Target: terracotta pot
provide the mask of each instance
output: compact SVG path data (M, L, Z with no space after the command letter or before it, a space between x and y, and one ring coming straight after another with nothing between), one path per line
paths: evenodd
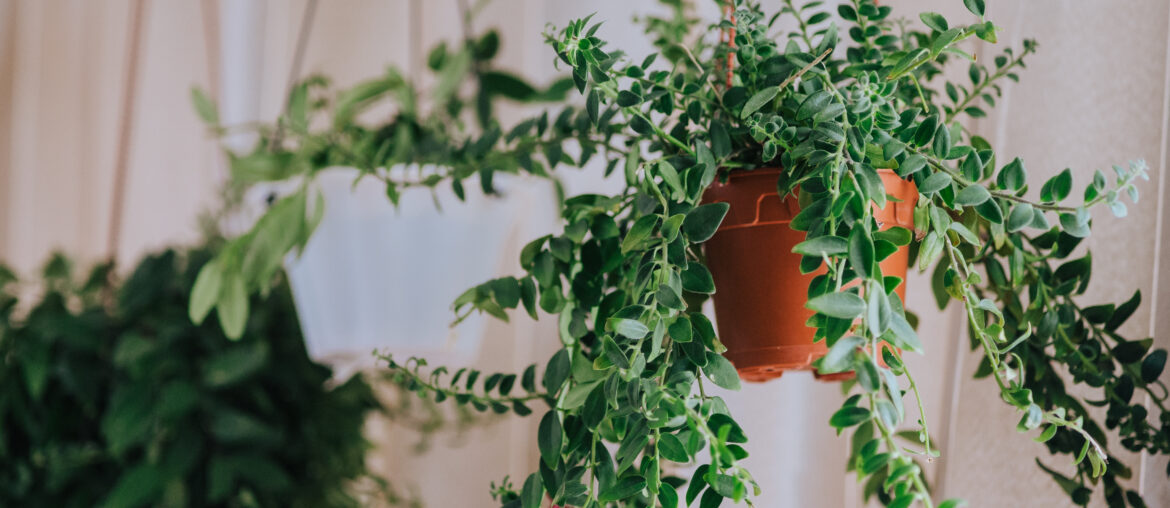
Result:
M780 169L762 169L745 172L732 172L727 184L715 183L704 194L704 203L727 202L731 207L718 231L705 245L709 268L716 284L714 303L720 339L729 348L725 355L736 367L743 380L761 382L780 377L786 370L813 370L811 363L828 352L824 341L814 342L815 329L805 325L814 312L805 307L808 286L815 275L825 272L825 268L810 274L800 274L801 256L792 252L793 247L804 240L806 233L790 229L789 223L800 210L797 198L790 196L782 200L775 189ZM913 229L913 211L917 198L916 186L888 170L879 170L886 192L902 202L889 202L885 208L874 212L883 229L895 226ZM908 247L903 247L880 263L882 274L905 278L908 264ZM853 372L816 376L824 380L838 380L851 377ZM895 290L905 300L904 282Z

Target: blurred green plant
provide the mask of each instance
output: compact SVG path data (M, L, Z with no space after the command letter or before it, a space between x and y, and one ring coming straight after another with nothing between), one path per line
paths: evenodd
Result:
M573 85L567 77L541 89L512 74L492 66L500 47L500 37L494 30L473 36L470 29L471 9L465 15L465 38L458 44L440 43L429 52L424 70L412 75L391 65L383 75L342 90L331 91L327 77L313 76L293 86L284 112L274 124L221 125L215 104L200 89L192 90L195 109L217 137L240 132L259 132L259 139L253 150L245 154L229 153L232 185L237 189L262 182L298 181L295 189L275 202L247 233L232 239L200 275L191 300L191 318L199 323L214 309L229 337L239 337L248 313L246 294L265 290L288 253L302 250L322 216L325 203L311 185L317 172L328 167L348 167L361 171L359 177L382 180L388 199L396 205L403 189L449 185L459 199L465 198L464 182L476 176L484 194L494 195L493 177L498 173L523 173L547 178L554 166L580 164L607 145L588 137L574 138L585 127L569 106L554 116L547 112L522 122L536 132L505 131L495 111L501 103L563 103ZM579 159L571 158L561 147L572 138L584 150ZM432 73L434 82L423 94L414 83L425 72ZM548 156L547 167L537 156Z
M240 341L229 341L217 325L192 325L187 314L189 294L199 268L213 256L209 249L167 251L146 257L123 283L110 282L110 265L100 265L86 279L76 279L70 261L57 255L44 268L43 279L32 286L18 282L9 270L0 268L0 458L0 506L109 507L231 507L260 506L345 507L362 505L364 499L407 503L385 481L368 475L364 458L370 445L361 433L366 416L382 407L361 375L335 383L328 368L312 362L306 355L292 301L285 284L274 282L268 298L250 298L251 310Z

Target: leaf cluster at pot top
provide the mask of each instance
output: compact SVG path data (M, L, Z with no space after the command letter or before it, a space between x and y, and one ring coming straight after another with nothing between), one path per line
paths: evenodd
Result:
M856 371L854 391L827 423L853 435L849 469L861 476L866 494L890 506L958 506L958 499L935 503L916 458L938 456L928 421L905 422L905 404L923 405L913 376L902 359L903 352L928 353L947 337L919 336L894 289L901 281L883 274L878 261L909 244L912 264L929 271L940 308L956 300L968 318L971 345L983 358L977 376L990 378L1004 402L1019 410L1018 431L1034 433L1049 451L1076 465L1068 477L1041 463L1076 504L1086 504L1097 489L1112 506L1144 506L1138 494L1120 485L1132 472L1110 452L1112 446L1155 454L1170 453L1170 416L1165 410L1164 351L1117 333L1141 301L1087 306L1075 300L1089 285L1091 257L1075 249L1090 232L1093 211L1104 209L1122 217L1147 171L1144 162L1116 167L1076 186L1068 169L1043 183L1031 180L1022 160L1000 160L988 142L962 128L961 119L986 115L1037 45L1029 40L984 64L962 49L972 37L995 43L998 28L986 18L983 0L965 0L969 13L957 21L929 12L907 21L871 0L796 3L786 0L779 12L765 12L755 3L735 1L718 23L706 27L675 1L673 17L644 19L658 52L634 58L605 43L602 25L585 18L546 35L562 69L570 72L584 107L563 109L554 124L559 140L550 140L548 115L521 121L485 145L485 154L512 153L509 147L540 142L546 167L603 158L606 171L624 174L626 186L618 195L574 195L561 203L564 231L528 242L519 259L523 273L486 282L467 291L454 304L459 317L478 310L506 318L510 309L557 314L561 346L538 377L535 366L518 375L423 370L425 361L387 362L418 394L494 410L529 414L543 400L538 436L541 465L516 488L506 480L491 491L504 506L538 507L548 497L561 506L718 506L725 500L750 501L761 489L740 461L748 455L747 437L720 398L708 393L707 383L735 389L740 381L700 304L716 289L701 248L721 224L727 205L701 203L705 189L728 172L781 166L776 192L799 197L802 211L791 225L808 236L797 248L805 273L824 268L808 287L809 324L830 349L817 367L823 372ZM918 185L914 231L881 228L872 211L888 203L878 170L888 169ZM486 154L469 163L484 172L511 167ZM949 83L941 74L946 65L966 66L966 77ZM799 29L784 34L775 27L782 18L793 19ZM676 476L677 465L698 463L689 479ZM1158 414L1150 415L1139 400L1148 396ZM1105 419L1094 418L1093 406L1105 407ZM291 213L303 224L303 202Z

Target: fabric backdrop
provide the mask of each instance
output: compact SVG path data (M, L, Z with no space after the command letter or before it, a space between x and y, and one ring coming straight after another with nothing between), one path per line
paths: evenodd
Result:
M225 122L272 120L283 100L306 0L157 1L139 0L0 0L0 258L25 273L34 270L51 249L63 249L91 261L115 252L125 268L147 250L199 238L196 216L218 202L218 186L226 176L223 157L189 106L189 87L202 86L220 101ZM1152 181L1142 187L1143 200L1121 221L1099 214L1088 246L1097 262L1088 302L1123 300L1140 287L1145 303L1122 332L1133 336L1154 335L1161 347L1170 346L1170 257L1161 253L1170 208L1163 206L1170 92L1170 8L1164 0L989 0L989 17L1005 28L996 47L974 47L984 59L1031 36L1042 43L1019 84L1009 85L997 111L969 126L992 141L1005 157L1023 156L1036 179L1071 167L1078 181L1086 181L1095 169L1141 157L1150 163ZM999 400L991 383L969 379L979 357L967 351L961 318L954 310L936 313L926 277L909 278L909 306L922 317L921 332L930 357L910 360L923 384L932 431L944 454L930 465L933 482L943 495L966 497L975 506L1067 506L1068 499L1032 462L1043 449L1013 429L1018 416ZM726 396L752 440L749 464L766 491L756 506L858 507L858 485L842 472L846 445L825 423L841 399L837 385L816 383L809 376L786 375L785 379ZM332 0L317 7L302 73L326 72L340 87L379 73L388 63L415 70L431 43L459 38L455 0ZM489 481L524 475L536 466L535 420L510 419L492 422L461 437L442 436L425 456L412 452L415 436L386 422L371 422L370 433L380 444L371 459L375 466L432 506L485 506ZM552 56L541 42L546 23L559 24L594 11L607 22L601 34L639 54L650 50L629 18L656 7L650 1L494 0L475 24L503 32L502 64L540 82L553 78ZM488 324L477 367L512 370L546 358L556 340L552 320ZM1170 506L1165 460L1131 456L1137 486L1153 508ZM888 0L904 16L928 9L963 17L959 0ZM565 174L570 192L607 188L594 171ZM114 179L121 158L126 172L122 213L113 213ZM714 2L697 0L707 19L716 15ZM132 45L136 14L142 21L137 45ZM1058 469L1069 470L1063 459L1044 460ZM123 231L111 244L113 222ZM500 266L501 273L515 272L516 266Z

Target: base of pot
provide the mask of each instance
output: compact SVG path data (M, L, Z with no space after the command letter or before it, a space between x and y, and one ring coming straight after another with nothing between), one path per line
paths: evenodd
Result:
M826 348L823 342L800 346L780 346L733 352L729 351L725 355L736 368L743 381L759 383L779 378L787 371L803 370L813 372L817 380L828 382L843 381L855 377L852 371L836 373L820 374L811 364L826 353Z
M856 374L852 371L825 374L821 374L817 369L808 368L804 369L785 368L777 366L760 366L760 367L737 369L741 379L746 382L757 383L763 383L771 380L780 378L786 371L801 370L806 370L812 372L817 381L826 382L839 382L854 379Z

